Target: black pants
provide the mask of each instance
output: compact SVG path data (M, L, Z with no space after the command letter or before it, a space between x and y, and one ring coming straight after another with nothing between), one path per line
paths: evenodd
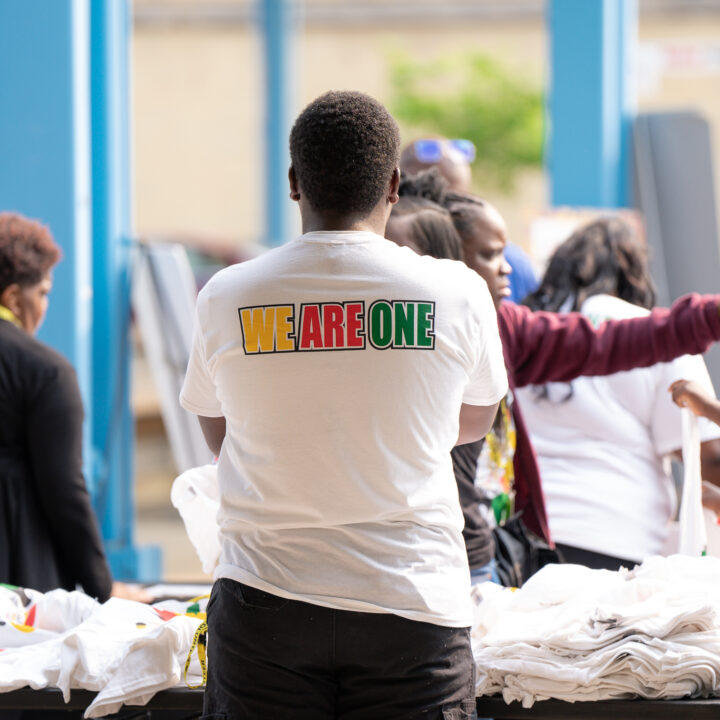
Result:
M562 544L556 542L556 548L561 552L564 562L581 565L594 569L605 569L617 571L623 566L629 569L634 568L638 563L634 561L613 556L606 555L592 551Z
M450 628L407 620L394 615L334 610L310 604L284 599L228 579L216 581L208 607L208 679L204 703L204 717L209 719L244 720L336 720L471 720L475 718L474 668L468 628Z

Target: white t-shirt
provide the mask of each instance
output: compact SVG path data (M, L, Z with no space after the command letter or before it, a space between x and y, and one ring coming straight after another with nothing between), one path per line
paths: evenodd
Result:
M228 577L284 597L339 609L392 613L415 620L460 628L472 624L468 565L462 536L463 520L449 452L458 438L460 404L493 405L507 392L507 382L494 307L484 281L459 262L425 258L369 232L309 233L256 259L218 272L199 293L193 348L180 403L198 416L226 416L227 432L219 459L221 558L215 577Z
M677 497L665 456L682 447L681 411L672 401L667 389L673 381L682 378L696 381L715 394L706 368L701 356L683 356L671 362L602 377L582 377L567 383L547 383L548 399L537 399L538 387L521 388L516 391L538 460L552 537L557 542L613 556L637 561L662 551L667 535L668 523L676 513ZM623 319L647 315L646 310L609 295L597 295L586 300L580 311L596 325L608 319ZM720 428L701 418L701 441L720 438Z

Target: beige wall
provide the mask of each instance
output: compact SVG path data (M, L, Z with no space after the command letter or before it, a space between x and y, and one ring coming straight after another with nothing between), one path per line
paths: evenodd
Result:
M136 230L143 235L200 235L236 243L261 241L264 201L263 157L264 127L260 47L257 33L241 14L227 23L136 23L133 44L134 203ZM397 26L379 28L364 24L342 27L311 23L299 33L295 67L295 109L327 89L358 89L390 102L388 58L397 49L425 60L475 50L491 53L542 86L547 73L546 36L541 15L516 21L477 19L439 25L417 25L401 31ZM693 107L705 114L714 126L716 167L720 169L720 76L715 71L694 76L663 76L639 98L639 109ZM502 195L492 189L476 188L495 202L508 220L512 240L525 245L528 224L546 205L546 185L542 171L523 174L512 194ZM720 13L704 15L642 15L640 25L641 42L661 42L671 39L703 39L707 42L720 35ZM208 0L134 0L137 10L175 6L196 9L219 5ZM244 10L248 3L238 0L232 6Z
M261 240L264 207L263 152L264 132L262 78L259 38L249 25L237 22L227 27L215 24L197 25L136 23L133 44L133 97L135 225L140 235L205 235L238 243ZM511 66L528 73L541 87L545 71L545 36L537 21L489 26L476 21L468 25L443 26L441 33L429 27L415 27L401 33L398 29L309 27L302 30L296 44L295 101L296 110L327 89L358 89L386 102L390 101L388 58L397 50L427 59L474 50L498 54ZM545 203L542 173L529 173L518 182L519 194L510 198L488 193L508 216L512 235L522 234L529 218ZM136 8L151 4L136 0Z
M260 230L258 209L262 201L261 150L261 119L257 111L261 90L257 54L257 37L242 28L203 30L181 27L135 32L133 44L133 126L134 204L136 229L142 235L165 234L205 234L231 237L239 241L255 238Z

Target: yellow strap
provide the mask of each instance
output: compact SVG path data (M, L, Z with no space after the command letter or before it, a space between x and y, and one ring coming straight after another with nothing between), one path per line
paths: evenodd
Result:
M191 647L185 663L184 669L183 680L189 689L197 689L206 685L207 680L206 644L208 627L206 622L202 622L195 633ZM196 648L202 672L202 682L198 685L192 685L188 683L187 677L193 653Z
M22 328L22 324L15 314L9 309L3 305L0 305L0 319L8 321L14 324L18 327Z
M187 601L190 605L196 602L199 602L201 599L210 598L210 593L208 593L193 598Z

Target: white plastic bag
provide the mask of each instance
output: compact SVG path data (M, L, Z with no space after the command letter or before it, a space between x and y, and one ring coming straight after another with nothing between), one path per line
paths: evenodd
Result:
M687 555L698 556L706 554L707 548L707 537L704 513L702 503L702 486L698 419L688 408L681 408L682 428L682 446L684 473L683 489L679 519L679 542L678 553Z
M216 465L205 465L185 471L174 480L171 492L171 502L181 515L188 536L199 557L204 572L209 574L213 572L218 561L220 552L220 542L218 533L217 514L219 507L219 492Z

